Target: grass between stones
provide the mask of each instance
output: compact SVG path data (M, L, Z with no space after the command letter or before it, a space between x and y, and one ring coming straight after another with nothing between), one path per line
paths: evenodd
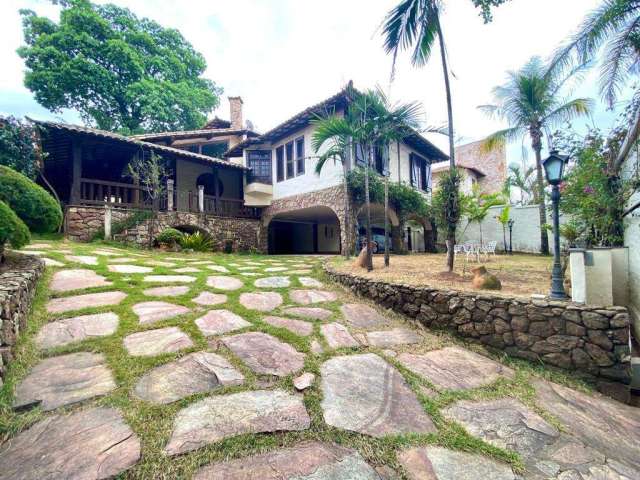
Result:
M487 354L514 369L517 375L512 379L501 379L488 386L466 391L443 391L430 393L427 389L436 390L428 381L412 373L381 349L364 347L330 350L320 332L320 324L343 320L338 307L344 303L362 301L340 287L334 285L324 276L318 259L298 257L268 257L258 255L188 254L140 250L109 243L79 244L47 239L52 244L45 256L65 263L64 267L48 267L38 287L32 313L26 331L21 334L16 350L16 355L0 392L0 444L45 416L39 408L25 412L14 412L11 407L14 387L41 358L82 351L102 352L118 386L109 395L57 410L46 415L70 412L91 405L112 406L122 411L126 421L141 439L142 456L139 462L120 477L134 479L189 478L199 467L212 462L237 458L286 446L308 439L332 442L357 449L371 465L387 465L401 472L395 455L400 449L415 445L436 444L454 449L480 453L508 463L518 472L523 471L523 463L517 454L494 447L469 435L461 426L444 418L440 410L461 399L470 400L515 397L558 427L560 423L534 403L533 376L543 377L581 389L588 389L587 385L556 370L509 358L466 343L445 332L424 330L392 312L383 312L390 322L385 328L401 326L421 329L425 339L421 344L398 347L396 351L420 352L455 344ZM332 356L371 352L378 354L400 371L438 428L438 433L425 435L401 435L375 438L331 427L324 423L321 408L320 365ZM279 388L294 394L293 377L304 371L316 374L315 384L304 392L304 402L312 421L308 431L242 435L224 440L181 456L169 457L162 452L171 434L174 419L178 411L202 398L250 390ZM203 350L214 351L228 359L245 377L245 383L191 396L168 405L154 405L138 399L131 393L138 379L149 370L192 352ZM206 339L193 321L212 309L228 309L250 322L251 326L231 333L257 331L270 334L306 354L304 369L296 374L277 379L257 376L215 338ZM325 284L324 288L338 292L339 300L313 305L331 310L334 314L326 320L306 320L313 324L313 335L300 337L283 328L274 327L261 320L268 315L288 316L281 311L292 305L287 296L288 289L303 288L296 275L263 271L273 262L286 264L292 258L298 263L314 263L312 273L301 275L316 278ZM109 249L133 259L129 265L149 266L148 261L168 261L177 264L173 267L154 266L153 274L175 274L174 269L189 266L195 262L209 260L230 270L229 274L212 271L201 265L195 265L201 272L184 274L196 277L196 282L182 284L189 287L188 293L175 297L147 297L141 291L160 284L143 282L144 274L121 274L108 271L109 260L119 257L96 255L99 263L95 266L70 263L59 250L69 250L74 255L93 255L96 249ZM42 352L37 349L33 340L40 327L48 321L85 314L114 311L121 320L115 335L96 338ZM123 338L132 333L176 325L192 339L194 346L179 352L149 357L131 357L123 346ZM50 298L114 290L122 290L128 296L118 305L54 314L47 313L44 306ZM50 292L47 286L54 272L62 268L86 268L104 276L113 285L61 293ZM191 313L141 326L131 308L134 304L150 300L159 300L190 307ZM274 291L283 295L284 305L272 312L260 312L244 308L239 302L240 293ZM242 280L245 286L235 291L217 291L206 286L207 276L229 275ZM276 275L291 276L291 288L256 288L253 284L256 278ZM227 294L228 301L217 306L203 307L191 302L202 290ZM237 265L245 266L246 262L259 262L259 277L243 276ZM319 355L311 354L310 344L314 339L320 342L326 352ZM350 328L352 333L359 333L359 329Z

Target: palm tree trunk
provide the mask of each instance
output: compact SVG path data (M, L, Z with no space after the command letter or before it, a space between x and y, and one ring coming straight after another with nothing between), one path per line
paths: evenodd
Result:
M453 117L451 93L444 38L438 16L437 21L437 29L445 87L447 104L448 122L449 151L450 161L450 168L452 172L455 167L455 159L454 136ZM447 231L447 264L449 273L453 271L454 263L455 225L449 225Z
M344 255L347 260L350 258L350 250L351 246L350 237L350 221L349 208L350 204L349 199L348 183L347 181L348 165L346 165L346 160L343 163L343 170L344 168L343 177L344 201L344 218L343 233L346 245Z
M532 139L532 147L535 153L536 163L536 171L537 177L536 181L537 185L539 210L540 228L540 239L541 245L540 252L545 255L549 255L549 248L548 233L545 227L547 220L546 207L544 195L544 182L543 178L541 153L542 145L541 143L542 133L537 127L531 127L530 132Z
M366 222L365 226L366 230L366 252L367 270L372 272L373 268L372 260L371 241L371 216L370 203L369 180L369 163L368 161L365 170L365 195L366 217Z
M389 180L388 176L385 176L384 193L384 216L385 214L384 225L384 263L385 267L389 267L389 241L388 237L389 229L388 213L389 195Z
M506 228L504 224L502 224L503 232L503 242L505 253L507 252L506 235Z

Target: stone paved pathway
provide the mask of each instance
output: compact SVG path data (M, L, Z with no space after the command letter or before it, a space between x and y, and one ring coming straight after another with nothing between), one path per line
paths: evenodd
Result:
M634 480L640 478L640 410L543 380L532 370L513 367L455 344L446 334L430 335L380 308L355 300L312 272L319 259L308 257L265 257L145 252L101 246L48 242L35 251L47 256L53 272L49 297L38 314L45 320L34 336L37 358L27 357L24 368L17 370L8 403L7 439L0 447L0 478L152 478L336 480L477 480ZM525 470L514 472L505 452L517 452ZM504 452L490 458L475 442L496 447ZM337 431L345 431L338 445L330 442ZM98 286L100 293L83 291ZM160 320L166 328L152 328Z

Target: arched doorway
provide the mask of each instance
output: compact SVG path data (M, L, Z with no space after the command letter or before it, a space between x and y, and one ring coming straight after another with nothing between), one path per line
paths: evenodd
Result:
M434 233L431 223L424 218L414 215L410 215L404 225L404 229L403 234L406 247L408 252L433 252L435 248Z
M370 205L371 219L371 232L373 247L373 253L384 252L384 238L385 216L384 206L376 203ZM366 244L366 205L362 205L359 209L356 216L357 224L356 228L358 241L356 247L358 251ZM389 222L389 228L388 232L390 252L398 249L398 243L397 238L394 242L394 230L397 230L400 225L399 218L393 209L389 208L387 211L387 215Z
M339 218L331 208L318 206L277 214L271 218L268 227L268 254L307 254L312 253L335 254L340 253L341 245L341 234Z

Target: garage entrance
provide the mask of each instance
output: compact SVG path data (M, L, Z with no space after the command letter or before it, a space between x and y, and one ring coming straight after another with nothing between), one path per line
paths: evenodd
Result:
M315 253L330 254L339 254L341 245L339 221L335 213L329 207L313 207L275 215L269 224L268 231L268 248L269 254L311 254Z

